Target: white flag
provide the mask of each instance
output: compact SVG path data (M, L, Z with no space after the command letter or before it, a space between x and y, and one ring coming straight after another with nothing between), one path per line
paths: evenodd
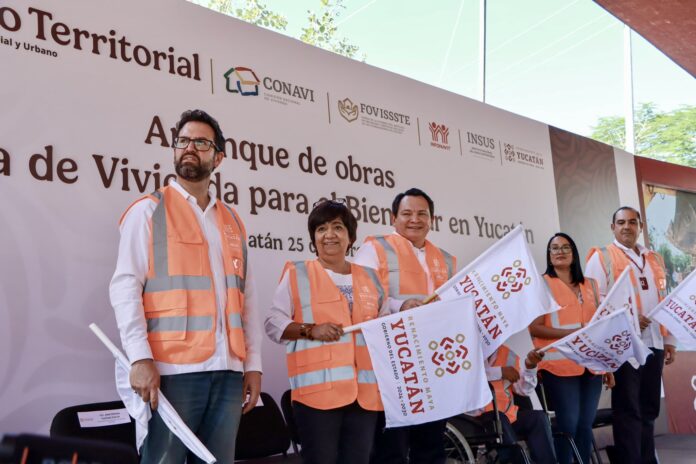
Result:
M492 246L435 291L443 301L462 296L472 296L483 346L483 353L485 357L489 356L512 335L526 328L538 316L558 310L559 306L552 297L542 277L537 270L520 225Z
M543 348L543 352L554 347L566 357L591 370L600 371L614 372L625 362L635 357L639 365L643 365L651 351L641 340L634 327L630 316L625 308L612 313L573 333Z
M589 323L603 318L614 312L622 309L626 309L630 315L637 333L641 333L638 317L638 311L635 305L636 299L634 289L630 279L630 268L626 267L614 284L611 289L595 312Z
M696 349L696 277L696 270L681 282L677 288L673 291L659 304L650 313L648 317L658 322L666 327L672 335L674 335L684 347Z
M116 367L116 382L117 390L123 401L129 413L136 421L136 437L138 452L148 432L148 422L151 416L148 405L133 393L131 388L126 386L130 371L130 364L125 356L102 331L96 324L92 323L88 326L100 340L111 352L115 359ZM208 464L217 462L215 457L186 425L164 395L158 389L158 412L160 417L173 434L177 436L186 447L198 457Z
M454 416L472 410L482 408L491 401L491 394L487 383L479 336L472 308L472 299L467 297L454 300L434 303L359 324L368 348L384 406L387 427L397 427L429 422Z

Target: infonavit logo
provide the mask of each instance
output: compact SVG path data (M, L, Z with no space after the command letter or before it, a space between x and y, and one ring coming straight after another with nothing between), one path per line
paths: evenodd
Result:
M496 285L497 290L503 293L503 299L509 298L511 294L522 290L525 285L530 285L532 278L528 277L526 269L521 266L521 260L518 259L513 262L512 266L505 267L500 273L499 275L494 275L491 279Z
M437 148L448 150L452 147L448 144L449 128L445 125L434 122L430 122L428 126L431 133L432 140L430 145Z
M351 122L355 121L358 117L359 113L357 105L352 102L348 97L343 100L339 100L338 105L339 113L346 121Z
M438 377L442 377L447 373L454 375L461 369L467 370L471 368L471 362L466 359L468 355L468 348L463 343L466 337L462 334L457 334L454 338L448 337L444 337L439 343L434 340L430 341L428 345L429 349L433 351L431 360L436 367L435 373Z
M257 96L260 80L252 69L247 67L231 67L224 75L226 82L226 88L229 93L238 93L244 96Z

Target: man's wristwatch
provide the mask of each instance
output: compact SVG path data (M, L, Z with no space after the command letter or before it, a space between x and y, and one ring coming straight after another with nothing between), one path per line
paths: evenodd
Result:
M311 331L314 324L302 323L300 326L299 333L301 338L305 338L311 340L314 338L311 335Z

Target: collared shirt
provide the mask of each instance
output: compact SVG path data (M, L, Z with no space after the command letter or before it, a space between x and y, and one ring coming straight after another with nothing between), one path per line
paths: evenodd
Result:
M379 260L377 252L374 246L373 242L365 242L359 248L354 257L354 262L361 265L372 268L376 270L379 268ZM427 264L425 246L418 248L411 243L412 249L426 275L428 284L428 295L432 294L435 290L434 283ZM405 300L390 298L389 303L390 313L398 313ZM393 233L399 235L395 230Z
M647 314L659 303L658 290L656 287L653 271L644 255L648 252L647 248L637 242L636 246L638 249L639 253L624 246L616 240L612 243L620 248L630 258L629 263L636 277L645 277L648 283L648 289L646 290L639 286L639 295L642 307L642 314ZM586 265L585 276L593 278L597 281L602 300L606 296L609 290L609 278L606 273L599 256L599 253L594 253ZM641 337L644 343L649 347L659 349L663 349L665 343L672 344L676 344L674 337L670 335L663 340L658 323L652 322L645 330L641 331ZM644 264L642 271L636 264Z
M217 224L215 196L209 191L210 201L204 212L198 205L195 197L190 194L175 180L168 185L184 197L191 207L209 246L209 258L215 290L218 323L216 325L216 350L210 358L200 363L188 364L173 364L156 362L160 374L167 375L217 370L250 371L261 371L262 325L258 314L254 281L251 272L251 266L247 265L247 273L245 281L245 301L243 315L243 324L247 355L247 359L243 362L229 351L224 313L227 299L221 240ZM110 299L114 309L123 347L131 363L143 359L153 359L147 336L147 331L142 299L143 288L148 269L149 243L151 231L151 218L157 205L154 201L143 200L134 204L127 213L120 227L121 238L116 269L110 284Z
M270 310L265 320L265 330L270 339L277 343L288 343L289 340L282 339L282 335L289 324L294 323L294 310L292 302L292 296L288 273L285 273L276 289ZM325 269L330 278L346 298L350 300L349 293L352 293L353 283L351 274L341 274ZM386 299L379 311L379 316L389 314L389 310L388 299Z
M530 396L535 390L537 383L537 368L528 369L524 360L521 360L520 377L518 381L511 385L507 380L503 381L504 388L509 391L512 386L512 391L517 394L523 396ZM491 382L502 379L502 367L492 365L496 362L499 351L497 349L486 361L484 366L486 374L487 380ZM477 416L485 413L485 408L467 412L468 415Z

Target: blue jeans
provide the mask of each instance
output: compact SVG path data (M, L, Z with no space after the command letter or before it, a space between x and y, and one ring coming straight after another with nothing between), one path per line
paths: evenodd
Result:
M162 376L160 389L186 424L217 459L221 463L234 463L235 441L240 420L242 403L242 384L243 378L241 372L225 371L211 371L176 375ZM163 464L204 463L189 451L175 435L171 433L158 414L154 412L149 424L149 431L141 450L141 464L159 463Z
M574 440L583 462L590 462L593 434L592 428L602 387L602 375L592 375L587 369L582 375L565 377L557 376L544 370L542 376L545 391L551 407L556 415L557 431L568 433ZM555 443L557 457L560 464L571 464L572 451L566 439L557 439Z

